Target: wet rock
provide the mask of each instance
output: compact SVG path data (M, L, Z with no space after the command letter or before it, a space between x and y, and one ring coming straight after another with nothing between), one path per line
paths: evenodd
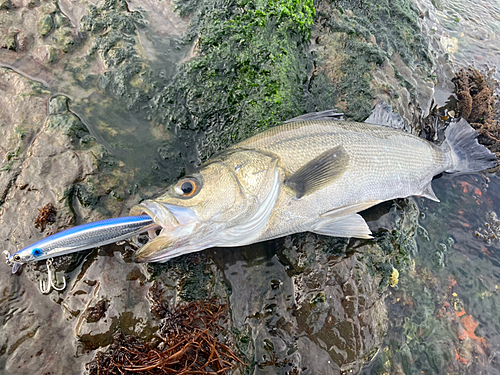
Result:
M391 104L409 124L422 113L426 114L431 104L434 82L431 76L432 65L419 23L419 13L411 2L403 0L394 2L378 1L367 3L361 3L357 1L343 1L331 3L322 2L318 6L318 21L313 32L319 47L318 71L324 71L340 92L336 105L344 111L347 117L360 121L366 119L375 103L384 100ZM409 68L417 64L418 68Z
M377 242L348 244L347 240L324 237L311 234L298 234L274 242L275 251L268 245L255 245L241 249L240 253L225 251L219 256L225 260L225 276L232 290L230 298L236 343L249 362L255 364L255 373L269 373L286 374L300 369L308 375L324 371L334 374L350 372L357 373L363 364L371 359L381 345L388 326L388 314L384 300L391 282L394 282L394 270L405 270L411 266L416 247L414 236L418 225L419 210L412 199L401 201L384 209L366 213L379 220L370 223L374 231L383 228L376 234Z
M27 1L27 2L15 2L8 12L0 10L0 24L5 31L1 33L0 48L4 48L17 53L0 54L0 61L10 66L21 65L21 63L34 58L37 63L46 64L55 62L79 43L80 38L75 28L61 11L56 1L45 2ZM36 67L31 62L30 66L24 66L23 69L37 71ZM8 3L1 4L5 10Z
M0 105L3 109L0 119L2 125L0 129L0 158L1 162L0 173L0 207L5 201L7 195L20 173L22 164L26 156L30 144L42 127L45 119L46 107L49 95L42 87L7 69L0 69L0 86L5 94L0 97Z
M2 69L0 73L0 84L6 94L0 97L2 107L0 147L1 170L0 233L1 247L12 253L42 237L33 222L47 201L52 202L57 212L54 222L45 232L49 234L63 229L86 216L95 219L104 217L93 207L82 209L74 198L75 184L85 184L96 185L97 176L101 176L98 187L105 190L113 186L126 186L127 167L118 172L106 170L104 161L113 162L91 135L78 117L71 112L67 97L61 95L51 98L42 85L31 81L8 69ZM81 293L76 297L54 293L48 297L39 293L39 281L47 277L45 268L34 265L25 268L21 276L13 275L4 263L0 277L4 286L3 292L10 302L4 306L3 317L9 317L3 326L0 347L5 347L6 357L4 368L6 373L16 373L20 366L27 371L31 368L44 372L71 373L78 368L78 361L71 360L59 361L51 359L52 353L70 350L76 353L74 345L75 330L71 324L67 324L60 303L77 306L72 312L85 313L86 308L92 306L93 289L80 288L78 283L84 283L87 279L76 281L70 276L68 282L76 282L78 289L86 293L87 299L83 298ZM115 306L120 303L120 297L108 309L109 319L103 329L119 326L128 327L132 333L142 327L147 328L146 318L141 318L140 305L134 303L134 311L127 314L127 307L120 305L116 314ZM98 298L123 296L122 288L115 292L116 285L123 285L121 278L115 279L108 277L114 287L109 291L106 283L101 280L100 293L94 293ZM107 217L111 216L108 209L118 213L123 203L110 194L98 199ZM62 279L61 271L71 272L79 269L70 256L58 258L58 264L54 264L57 278ZM96 323L81 324L76 331L84 338L88 337L87 325ZM16 310L23 310L26 314L17 314ZM83 302L79 306L73 298ZM144 303L146 314L150 309ZM67 315L77 320L71 313ZM45 364L40 366L39 360Z
M61 304L64 309L66 319L71 322L74 328L74 335L79 340L78 352L83 353L111 344L114 331L120 329L127 334L133 334L137 336L148 337L158 328L151 316L149 305L145 297L149 289L150 285L143 280L137 279L131 280L123 277L138 266L124 261L119 253L109 256L100 256L96 259L87 260L87 266L76 270L76 279L70 286L67 294Z

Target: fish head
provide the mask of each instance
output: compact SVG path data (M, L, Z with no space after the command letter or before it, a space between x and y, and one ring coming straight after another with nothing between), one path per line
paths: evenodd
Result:
M214 246L239 246L262 232L277 199L280 187L277 159L274 155L251 150L229 150L201 166L197 171L182 178L168 188L164 194L155 199L147 200L132 208L130 215L148 214L162 229L158 236L136 251L133 259L138 262L163 262L180 255L202 250Z

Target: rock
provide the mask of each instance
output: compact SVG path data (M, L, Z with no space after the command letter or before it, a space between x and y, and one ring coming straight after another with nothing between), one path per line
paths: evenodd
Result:
M7 95L1 95L0 101L3 111L1 116L0 158L2 165L0 172L0 240L2 248L11 253L43 237L33 223L41 207L52 201L58 213L54 224L47 224L46 234L57 232L84 218L97 219L110 216L110 212L119 212L123 202L118 200L110 193L97 197L107 215L102 215L92 207L82 207L74 195L77 186L96 186L94 178L102 177L94 191L109 190L113 186L126 186L128 169L122 166L121 172L111 171L104 166L114 161L89 133L87 128L70 109L68 97L60 95L51 98L41 85L27 79L8 69L0 69L0 85ZM131 307L126 296L142 290L144 294L136 299L144 298L147 288L135 278L129 281L131 289L124 295L121 273L132 272L136 266L125 262L114 263L106 272L111 272L96 286L91 283L104 272L98 266L110 258L101 256L95 266L90 260L89 271L76 279L70 278L71 294L68 289L63 294L53 293L48 297L40 293L38 287L39 280L46 278L45 266L34 265L26 266L21 276L13 275L5 264L1 264L0 283L5 286L2 293L13 301L6 306L6 316L10 316L3 326L0 338L0 346L6 351L5 373L16 373L21 363L24 371L63 373L74 373L80 362L76 358L60 361L51 358L56 352L76 354L79 349L75 347L75 333L84 340L91 341L88 337L90 331L97 334L96 326L100 326L103 343L107 332L119 326L136 333L149 328L149 307L145 301L142 305L133 303ZM90 313L86 313L98 299L114 300L107 308L106 315L109 319L103 323L85 322ZM54 264L56 271L83 272L69 257L58 258ZM74 324L68 324L66 318L72 320L76 310L80 310ZM81 255L77 254L75 259L82 261ZM63 310L60 306L70 306ZM63 276L58 272L59 279Z

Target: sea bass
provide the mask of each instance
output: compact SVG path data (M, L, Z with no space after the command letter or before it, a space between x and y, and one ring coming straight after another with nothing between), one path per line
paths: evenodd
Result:
M389 127L355 122L333 120L318 113L299 117L263 132L231 147L203 164L197 171L182 178L156 199L147 200L132 208L131 215L148 214L162 229L160 234L137 251L133 257L139 262L164 262L177 256L213 247L235 247L280 237L294 233L308 231L328 236L370 238L371 233L364 219L357 213L383 201L416 195L438 201L431 187L432 178L441 173L460 173L480 171L496 165L496 157L476 140L477 134L464 119L452 122L445 132L445 141L439 146L413 135Z

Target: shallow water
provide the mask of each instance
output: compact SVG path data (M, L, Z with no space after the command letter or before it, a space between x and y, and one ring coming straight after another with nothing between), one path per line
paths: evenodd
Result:
M418 253L415 257L414 267L401 275L398 286L392 289L388 298L390 325L384 344L373 362L364 368L363 374L394 373L402 368L405 374L423 371L427 373L498 373L499 368L498 355L500 348L500 318L498 311L500 300L500 245L497 239L488 244L476 237L476 231L485 227L488 213L500 209L500 180L497 176L465 175L461 176L446 176L433 182L434 189L441 202L437 203L422 199L417 199L421 214L419 222L421 226L417 235Z
M431 49L435 51L438 57L445 54L457 68L463 68L471 65L481 69L487 68L498 67L500 60L500 3L495 0L472 1L468 0L416 0L415 3L424 17L423 23L431 42ZM443 106L448 99L449 92L453 90L453 86L449 81L441 83L438 72L438 85L435 95L436 104ZM497 70L494 76L500 80L500 71Z
M399 282L389 290L385 301L377 294L375 276L370 276L362 254L355 253L357 244L335 243L314 237L304 237L315 246L302 252L296 248L303 239L300 235L240 249L215 249L204 252L200 266L181 261L163 273L166 295L172 305L182 299L174 281L182 280L183 288L192 283L189 297L226 296L230 302L233 327L248 345L239 345L240 351L255 361L255 373L284 373L298 369L296 364L307 363L302 373L341 373L336 361L350 363L343 371L358 370L361 362L375 358L361 370L363 374L409 373L500 373L500 243L494 239L489 245L475 235L476 230L486 229L487 213L500 213L500 177L477 175L445 176L434 181L433 186L440 203L416 198L420 213L416 238L417 251L411 254L414 264L399 275ZM110 344L114 330L121 328L127 333L149 337L156 328L146 296L151 285L146 268L131 263L120 246L93 252L66 274L72 283L63 294L41 295L37 287L44 270L33 267L19 275L10 275L7 265L1 265L4 283L0 300L0 370L10 374L63 372L79 374L94 355L94 349ZM86 79L75 79L73 64L56 66L52 72L35 70L32 66L6 60L2 63L25 75L46 83L51 94L62 93L71 98L70 107L109 153L134 172L128 183L145 196L173 181L188 169L200 162L198 151L204 136L198 131L163 128L161 121L161 104L155 103L156 90L148 98L121 97L116 93L120 87L99 86L102 67L93 64ZM500 7L496 1L417 1L421 9L428 12L424 22L442 50L449 53L452 61L461 67L474 61L479 67L500 62ZM129 4L131 10L143 7L150 26L140 29L141 60L148 68L143 75L146 84L168 85L176 71L176 64L192 57L193 44L179 42L187 30L188 20L176 16L163 2L136 1ZM108 302L105 319L98 323L88 323L83 312L100 300ZM72 9L69 1L60 1L61 10L71 19L78 19L86 10ZM395 215L386 212L379 221L370 223L375 229L395 220ZM444 104L453 87L449 82L436 94L443 94L437 104ZM378 351L372 352L380 336L385 337ZM352 310L362 316L352 324ZM90 45L77 52L82 59ZM131 187L126 198L135 194ZM213 285L203 285L208 278Z

